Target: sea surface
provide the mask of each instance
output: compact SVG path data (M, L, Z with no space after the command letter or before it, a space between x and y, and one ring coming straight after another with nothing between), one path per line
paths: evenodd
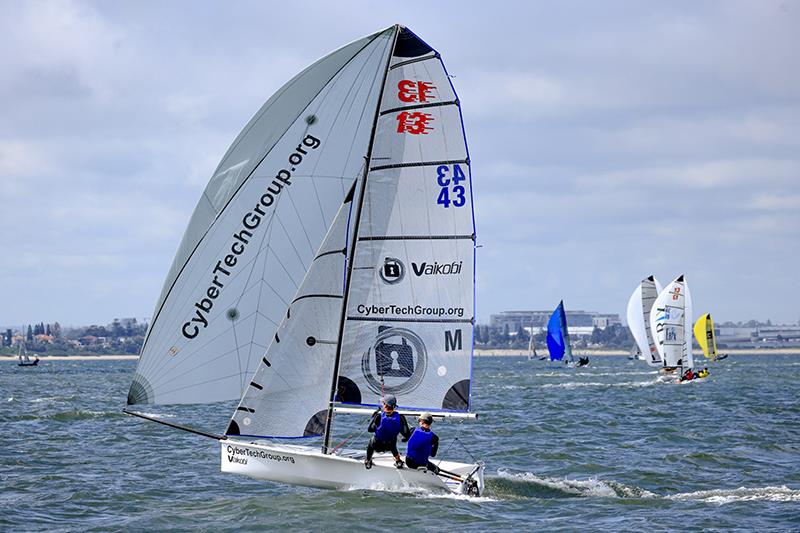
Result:
M435 423L443 454L458 459L481 458L486 464L486 494L481 498L421 493L386 493L374 491L328 491L274 484L220 473L218 442L127 416L121 413L135 361L45 361L36 368L21 368L13 363L0 363L0 531L221 531L289 529L315 531L419 530L438 531L530 530L543 531L800 531L800 356L734 356L712 366L709 379L681 385L664 383L642 362L620 357L594 357L588 368L569 370L515 357L475 358L473 400L478 421ZM199 406L167 415L174 422L190 421L221 433L232 406ZM340 437L350 434L358 446L365 444L361 417L337 417Z

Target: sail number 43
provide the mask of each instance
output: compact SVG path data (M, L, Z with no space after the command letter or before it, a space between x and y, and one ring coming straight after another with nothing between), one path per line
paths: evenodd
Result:
M465 187L460 182L465 182L466 178L464 173L459 164L451 165L441 165L437 167L437 183L440 188L436 204L441 205L445 208L454 207L462 207L466 204Z

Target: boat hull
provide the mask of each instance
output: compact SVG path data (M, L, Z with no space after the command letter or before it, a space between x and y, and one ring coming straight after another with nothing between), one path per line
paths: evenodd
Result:
M319 449L306 446L255 443L228 439L221 441L221 471L245 475L262 480L326 489L349 490L363 489L372 490L403 491L425 490L437 492L479 495L484 492L483 465L446 461L436 462L439 467L464 478L470 477L470 482L464 483L439 476L423 469L415 470L407 468L397 469L391 455L375 454L372 469L366 469L363 462L364 453L349 449L333 455L323 455Z

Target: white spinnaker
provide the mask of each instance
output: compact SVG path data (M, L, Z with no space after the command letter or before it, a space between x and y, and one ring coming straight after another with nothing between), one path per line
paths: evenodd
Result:
M629 328L645 361L651 366L662 366L661 358L655 345L651 331L649 318L652 306L658 294L663 289L655 277L651 276L642 280L632 293L627 305L627 320Z
M386 82L360 219L344 330L337 401L376 406L384 394L395 394L401 407L434 410L465 411L469 405L474 307L474 231L469 163L458 100L439 56L410 32L402 31Z
M128 397L128 403L203 403L240 398L268 346L345 197L361 171L394 28L350 44L318 61L280 89L248 124L223 159L195 211L168 276L147 337Z
M690 348L687 355L686 340L687 323L686 312L686 289L683 276L679 276L660 292L653 305L650 317L651 330L653 331L657 349L665 367L687 367L691 360L691 353Z
M250 382L227 430L228 435L275 437L300 437L318 435L323 431L334 367L344 287L346 249L352 232L350 223L352 202L349 198L343 205L272 342Z

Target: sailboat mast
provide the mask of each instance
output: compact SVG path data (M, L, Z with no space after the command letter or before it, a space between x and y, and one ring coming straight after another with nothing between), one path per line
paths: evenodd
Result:
M377 101L365 162L365 168L356 208L352 242L348 251L347 269L346 273L342 305L332 381L323 437L322 454L329 454L332 421L334 414L334 405L338 384L339 370L342 352L343 338L348 306L350 286L351 282L362 209L364 201L368 175L370 168L378 120L380 116L381 104L391 61L401 29L401 25L395 25L395 31L386 62Z

